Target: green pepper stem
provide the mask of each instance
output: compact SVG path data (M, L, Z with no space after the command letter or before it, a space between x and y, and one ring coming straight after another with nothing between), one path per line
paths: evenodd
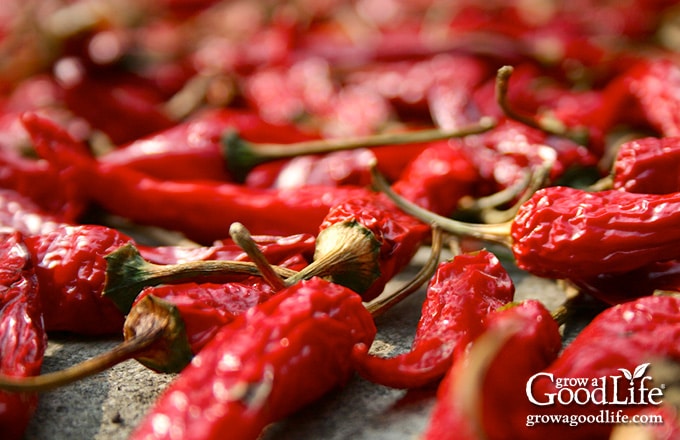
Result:
M509 102L508 97L509 81L514 69L510 66L506 65L501 67L497 72L495 87L495 92L496 100L505 115L509 118L550 134L568 138L580 144L585 145L589 136L586 128L581 127L573 128L569 128L560 120L550 115L544 115L539 117L532 115L525 115L513 109Z
M428 223L454 235L471 237L487 241L499 243L507 246L511 246L510 229L513 221L495 224L483 224L471 223L459 221L438 215L419 206L405 199L396 193L390 186L386 179L377 169L375 162L371 168L371 172L374 186L394 202L400 209L426 223Z
M256 264L252 262L219 260L193 261L178 264L162 265L154 264L145 260L133 244L128 243L105 257L107 262L106 279L103 291L103 295L112 299L119 309L125 314L129 311L136 297L143 288L150 286L185 282L203 278L208 278L236 274L259 275L259 270ZM274 265L273 270L283 277L289 277L298 272Z
M465 127L452 130L434 129L388 133L382 133L364 137L312 140L289 144L263 143L253 143L243 140L235 130L227 130L223 136L223 143L229 169L237 177L243 178L246 173L255 166L261 163L277 159L290 158L303 155L328 153L336 151L391 145L397 145L413 143L423 143L467 136L482 133L491 129L496 125L496 121L489 117L483 117L475 124Z
M436 226L432 228L432 238L431 251L427 261L415 276L405 284L397 290L384 295L381 295L365 305L368 311L375 317L380 316L388 310L421 287L425 283L429 280L434 273L439 263L440 258L443 245L443 232Z

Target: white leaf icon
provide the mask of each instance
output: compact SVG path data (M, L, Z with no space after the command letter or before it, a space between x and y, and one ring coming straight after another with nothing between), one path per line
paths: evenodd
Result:
M634 373L632 377L634 379L643 377L647 368L650 364L651 363L645 363L640 365L635 368Z
M621 371L626 378L627 379L630 381L632 381L633 377L631 373L626 369L622 368L617 369L620 371Z

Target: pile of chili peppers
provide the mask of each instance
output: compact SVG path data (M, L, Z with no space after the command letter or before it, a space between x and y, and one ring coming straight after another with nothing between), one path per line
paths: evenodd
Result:
M269 428L354 380L421 393L434 402L421 439L680 439L680 10L674 1L513 1L355 0L279 2L206 0L25 2L10 0L0 10L0 438L21 440L44 393L133 358L159 374L177 374L137 426L126 426L129 439L268 439ZM86 338L123 337L117 348L64 371L40 372L49 339L63 334ZM384 312L411 294L423 304L409 351L388 355L381 351L381 321L395 316ZM520 300L515 282L533 276L564 289L564 304L550 309L544 297ZM432 255L408 283L401 275L421 249Z

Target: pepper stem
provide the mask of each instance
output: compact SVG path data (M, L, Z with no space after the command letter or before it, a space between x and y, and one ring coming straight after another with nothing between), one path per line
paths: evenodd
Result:
M364 137L314 140L288 144L262 143L252 143L241 138L235 130L229 129L223 135L222 141L229 170L236 178L243 179L249 170L261 163L277 159L290 158L303 155L328 153L336 151L391 145L397 145L413 143L423 143L467 136L482 133L491 129L496 125L496 121L489 117L483 117L476 124L453 130L434 129L389 133L382 133Z
M260 273L256 264L252 262L220 260L194 261L176 264L164 265L153 264L145 260L133 244L129 243L122 246L105 257L107 262L106 279L103 291L103 295L110 298L123 313L128 313L135 299L144 287L164 284L185 282L190 280L194 281L198 278L218 278L236 274L259 275ZM297 271L273 265L273 270L280 275L286 277L292 276Z
M501 66L497 72L495 94L497 102L507 117L522 123L530 127L538 129L550 134L568 138L582 145L586 145L588 138L588 134L587 129L583 127L569 128L560 120L551 115L536 116L523 114L513 109L509 102L508 98L509 80L514 70L512 66Z
M230 227L230 235L236 244L240 246L252 260L259 270L263 278L277 291L286 287L286 283L268 262L265 256L254 241L250 233L244 225L238 222L234 222Z
M432 229L432 238L431 251L427 261L415 276L407 283L395 291L378 297L365 305L367 310L375 317L381 315L412 293L419 289L425 283L429 280L434 273L439 263L440 258L443 245L443 232L435 225Z
M133 358L154 371L165 373L175 373L181 371L191 360L193 356L183 322L176 307L168 302L150 295L140 300L132 309L124 324L124 341L109 351L63 370L32 377L19 377L0 376L0 389L15 392L45 392L61 387L101 372L117 364Z
M422 221L428 223L454 235L467 236L487 241L495 242L507 246L511 246L510 229L512 221L495 224L485 224L471 223L459 221L438 215L415 204L405 199L396 193L390 186L386 179L378 170L375 163L371 167L371 172L374 186L394 202L400 209Z
M332 225L322 230L317 237L314 257L314 261L299 272L286 280L286 285L290 286L300 281L314 276L325 277L331 282L345 286L358 293L364 293L381 274L378 258L381 244L370 230L353 219L349 219Z

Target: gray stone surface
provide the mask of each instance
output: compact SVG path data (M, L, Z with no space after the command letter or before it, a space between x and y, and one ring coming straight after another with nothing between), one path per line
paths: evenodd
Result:
M26 440L125 440L173 376L153 373L132 359L91 378L42 395L38 410L26 434ZM427 423L434 400L435 388L406 392L372 384L355 376L344 388L330 393L318 402L267 429L263 436L264 440L322 439L331 440L396 440L417 439ZM424 293L422 289L377 319L379 332L374 348L385 354L403 352L410 346L419 316ZM44 372L58 370L111 348L118 340L88 340L70 337L52 337L44 364ZM517 288L517 298L539 298L553 308L563 300L563 293L553 282L526 276L509 267ZM427 254L424 250L415 260L414 264L394 283L388 286L388 291L413 275Z

